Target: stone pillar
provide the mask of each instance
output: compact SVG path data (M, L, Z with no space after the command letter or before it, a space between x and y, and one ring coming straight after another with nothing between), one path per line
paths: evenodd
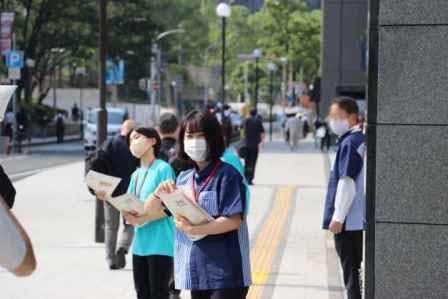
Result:
M351 96L357 99L364 99L366 81L365 56L365 42L367 26L368 4L368 0L324 0L322 3L322 45L321 54L322 86L321 92L322 94L321 105L322 116L326 116L331 102L334 97L343 95L347 96Z
M367 197L366 272L366 299L389 299L433 299L448 298L448 103L448 0L370 0L370 11L368 113Z

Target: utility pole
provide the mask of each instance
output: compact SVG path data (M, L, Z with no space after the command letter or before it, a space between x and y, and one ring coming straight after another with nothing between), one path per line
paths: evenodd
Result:
M13 151L19 153L21 153L21 137L19 131L19 125L17 117L18 113L17 91L14 91L12 99L13 103ZM12 35L12 46L13 50L16 50L16 37L14 32ZM12 80L12 85L16 85L16 80Z
M107 94L106 83L106 65L108 41L107 20L107 10L108 0L98 0L99 18L99 28L100 32L99 37L99 64L100 68L99 75L99 85L100 91L99 108L97 120L97 140L96 147L99 148L106 141L107 135L107 121L106 98ZM103 201L96 200L95 241L99 243L104 243L104 208Z
M226 64L226 59L225 55L226 47L226 19L224 16L222 19L222 58L221 79L222 83L221 81L222 104L224 105L226 101L226 68L225 70ZM222 112L222 116L224 116L223 111Z

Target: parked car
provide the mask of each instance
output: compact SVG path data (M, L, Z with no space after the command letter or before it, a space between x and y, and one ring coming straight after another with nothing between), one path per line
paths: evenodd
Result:
M92 109L87 112L84 124L84 146L87 151L95 150L97 141L97 131L98 113L101 109ZM108 117L107 132L107 138L110 138L114 136L120 131L123 121L127 118L127 114L125 109L117 108L107 108Z

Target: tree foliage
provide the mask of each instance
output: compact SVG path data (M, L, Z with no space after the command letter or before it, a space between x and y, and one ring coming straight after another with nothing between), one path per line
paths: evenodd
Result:
M164 61L182 72L182 65L211 66L219 67L221 63L221 21L216 15L216 1L166 0L153 1L147 0L109 0L108 29L109 33L108 54L111 59L125 59L127 85L137 86L138 79L149 76L151 47L156 36L165 31L177 28L185 29L184 34L170 36L159 42L163 51ZM16 15L15 29L17 41L17 48L24 51L25 59L32 59L36 62L33 68L25 67L22 72L22 80L18 81L20 91L25 89L29 92L23 93L28 101L32 100L31 91L37 94L37 101L42 102L50 88L50 77L59 67L63 66L70 71L70 78L74 78L76 67L86 66L95 84L97 70L98 8L98 0L0 0L0 6L3 11L14 11ZM232 17L228 20L226 56L230 89L236 95L244 91L244 62L238 58L238 54L251 53L254 48L262 48L265 55L260 65L264 66L269 59L278 62L280 57L287 57L289 62L289 70L292 74L302 68L306 79L311 79L316 76L319 68L320 38L320 11L308 11L303 0L266 0L263 9L253 14L244 6L232 5ZM255 64L249 62L249 79L253 83ZM263 66L261 67L262 78L266 73Z

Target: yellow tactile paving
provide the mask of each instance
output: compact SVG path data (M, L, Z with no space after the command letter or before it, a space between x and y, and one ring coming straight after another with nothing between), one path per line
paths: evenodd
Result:
M270 277L273 260L278 249L280 241L292 200L294 188L285 186L278 189L275 198L275 202L273 208L264 224L262 229L255 242L255 244L251 251L251 265L252 269L253 285L250 289L248 296L248 299L261 299L263 295L265 285Z

